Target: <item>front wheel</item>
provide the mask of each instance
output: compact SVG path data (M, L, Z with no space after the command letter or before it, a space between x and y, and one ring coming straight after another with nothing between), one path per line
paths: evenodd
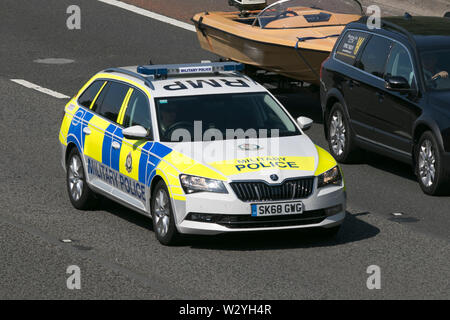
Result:
M153 225L153 227L156 237L161 244L169 246L177 243L180 237L178 232L176 228L174 216L171 204L167 187L163 181L159 181L156 186L153 193L151 202Z
M418 143L415 148L415 157L416 171L418 178L419 184L424 193L435 196L436 195L441 195L448 192L448 182L445 172L446 169L442 160L441 153L434 135L430 131L426 131L420 138Z
M360 150L355 145L349 123L345 115L343 107L340 103L335 103L331 110L327 121L329 149L331 153L336 160L342 163L348 163L356 161L360 156Z

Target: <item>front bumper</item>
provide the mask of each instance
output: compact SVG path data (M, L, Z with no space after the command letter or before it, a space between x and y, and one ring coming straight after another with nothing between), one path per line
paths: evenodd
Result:
M346 207L346 193L343 185L341 186L330 186L320 189L314 188L314 192L307 198L298 200L302 201L304 206L304 213L300 215L290 215L263 217L251 217L251 204L257 202L245 202L238 199L232 190L229 190L229 194L201 193L186 195L186 201L174 200L173 205L176 221L178 231L183 234L198 234L213 235L222 233L295 229L318 227L330 228L338 225L342 223L345 217ZM201 222L189 220L192 213L197 214L207 214L213 216L212 222ZM341 205L341 210L330 216L326 215L325 209L333 207ZM287 202L285 201L268 201L267 203Z

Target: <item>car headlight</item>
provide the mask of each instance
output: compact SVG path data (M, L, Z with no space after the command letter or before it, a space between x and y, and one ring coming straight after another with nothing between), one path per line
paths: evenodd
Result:
M329 185L341 185L342 183L342 176L340 170L338 166L336 166L331 169L318 176L318 188L320 188Z
M186 194L189 194L197 192L207 192L224 193L228 193L223 182L218 180L201 177L182 174L180 177L181 184Z

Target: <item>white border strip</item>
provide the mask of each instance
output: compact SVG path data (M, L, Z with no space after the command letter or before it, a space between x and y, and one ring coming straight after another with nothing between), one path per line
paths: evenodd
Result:
M22 79L10 79L11 81L28 88L36 90L59 99L69 99L70 97L65 95L46 88L45 88Z
M195 26L166 16L149 11L145 9L116 0L97 0L103 3L118 7L138 14L160 21L166 23L182 28L189 31L196 32Z

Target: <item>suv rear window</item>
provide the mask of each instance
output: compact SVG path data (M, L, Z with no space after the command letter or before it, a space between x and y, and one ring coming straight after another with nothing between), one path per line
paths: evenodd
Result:
M383 37L377 36L374 35L369 41L365 48L357 65L358 68L366 72L378 77L383 78L386 62L393 42Z
M339 44L338 48L336 49L336 53L335 58L347 64L354 65L358 53L369 37L369 35L365 33L361 32L352 31L348 31L342 38L341 42Z

